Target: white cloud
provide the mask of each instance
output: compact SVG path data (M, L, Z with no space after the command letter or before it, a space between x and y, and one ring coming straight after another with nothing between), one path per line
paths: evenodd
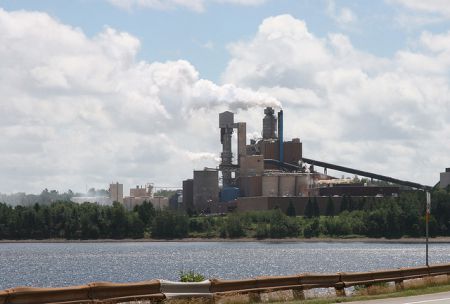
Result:
M83 190L86 184L91 187L104 188L108 182L118 180L130 185L154 182L160 185L181 185L181 179L192 177L192 170L207 166L216 167L220 144L216 130L218 113L223 110L243 111L252 107L262 107L266 104L280 106L280 102L266 93L229 85L219 85L200 78L197 70L188 61L150 62L135 60L141 44L139 40L127 33L108 28L92 38L86 36L81 30L64 25L45 14L34 12L9 12L0 9L0 118L0 192L19 191L39 192L44 188Z
M248 133L254 137L261 133L262 108L267 105L285 108L285 137L300 137L304 143L305 156L433 185L438 178L438 172L448 165L450 127L449 75L450 59L450 33L435 34L424 31L417 39L417 49L401 49L391 58L381 58L357 49L346 35L334 34L318 37L310 32L305 22L286 15L266 18L251 39L230 44L231 59L223 75L223 85L200 78L197 70L188 61L150 62L136 60L141 42L130 34L107 28L94 37L88 37L79 29L64 25L45 14L34 12L8 12L0 9L0 133L0 192L21 190L37 192L45 188L82 190L86 185L99 188L116 179L130 185L154 182L160 185L180 185L181 180L192 176L192 169L216 166L220 150L217 121L218 113L229 108L238 113L236 120L247 121Z
M338 25L342 27L346 27L351 24L356 22L357 21L357 17L353 11L349 8L347 7L337 8L334 0L328 0L326 11L326 12L330 18L331 17Z
M444 20L441 16L431 15L425 15L418 13L410 13L400 12L394 19L396 24L402 28L409 30L416 29L426 25L434 24L442 22Z
M421 27L421 26L438 23L450 19L450 7L447 0L429 0L425 1L417 0L385 0L388 3L399 6L402 8L395 18L396 23L402 27L409 30ZM402 9L406 8L406 10Z
M221 3L227 3L241 5L251 6L255 6L263 4L269 0L211 0L213 1Z
M450 137L447 126L450 122L449 78L450 50L450 35L446 33L438 35L425 32L417 39L418 50L399 50L393 58L383 58L355 49L348 37L341 34L331 34L323 38L313 35L302 21L286 15L264 19L255 36L249 40L234 43L229 46L232 57L223 76L224 82L247 87L268 93L283 102L285 117L285 133L287 137L299 137L303 139L305 156L402 178L434 185L439 177L438 173L448 166L449 158L442 151L450 146L441 139Z
M425 1L421 0L388 0L388 2L395 4L403 6L411 10L421 12L435 14L444 16L448 18L450 17L450 8L448 0L429 0Z
M211 3L214 2L218 3L239 5L248 6L255 6L260 5L266 2L268 0L106 0L111 4L123 9L130 10L134 8L147 8L152 9L163 10L174 9L179 7L184 8L198 12L203 12L207 3Z
M139 7L146 8L162 10L173 9L177 7L183 7L195 11L200 12L204 10L204 0L106 0L115 6L129 10L135 7Z
M209 50L213 50L214 48L214 43L211 41L207 41L207 42L201 45L204 48Z

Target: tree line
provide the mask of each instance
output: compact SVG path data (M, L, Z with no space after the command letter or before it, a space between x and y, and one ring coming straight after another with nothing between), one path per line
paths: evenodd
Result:
M117 202L110 206L105 206L92 203L79 204L68 201L60 201L49 204L35 204L31 206L11 206L0 202L0 239L113 239L155 237L181 238L187 236L188 216L166 210L162 211L156 211L151 203L145 202L131 211L125 209L123 205Z
M28 206L12 206L0 202L0 239L112 239L135 238L161 238L165 239L190 237L229 238L252 237L256 238L315 237L336 237L351 236L396 238L404 236L415 237L423 236L425 228L425 196L423 192L404 192L398 197L390 197L373 199L363 198L356 201L350 197L343 197L338 211L335 207L330 197L324 214L320 214L316 199L312 197L306 205L303 216L296 216L294 206L290 204L285 213L277 208L273 210L236 213L220 216L189 216L185 213L169 210L156 210L150 202L145 202L131 210L125 209L123 205L116 202L111 207L90 203L79 204L66 201L59 201L48 204L36 204ZM431 236L450 236L450 195L448 191L438 190L432 193L432 212L429 225Z

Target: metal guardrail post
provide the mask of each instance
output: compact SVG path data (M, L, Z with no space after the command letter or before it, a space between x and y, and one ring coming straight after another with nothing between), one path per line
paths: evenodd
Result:
M337 297L346 297L345 289L346 288L342 285L338 286L335 286L335 292Z
M250 303L258 303L262 302L261 295L261 293L259 292L251 292L247 295L249 296Z
M396 291L399 291L404 290L404 281L402 280L396 280L395 283L395 287Z
M305 294L303 288L297 288L292 290L293 294L294 301L295 300L305 300Z

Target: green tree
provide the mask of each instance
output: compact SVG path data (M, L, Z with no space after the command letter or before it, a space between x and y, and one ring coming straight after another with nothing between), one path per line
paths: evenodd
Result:
M317 199L315 196L313 199L312 205L313 213L314 218L315 217L319 217L320 215L320 211Z
M286 211L286 214L289 216L295 217L296 215L296 211L294 206L292 200L290 200L289 203L288 207Z
M144 227L150 227L154 217L155 217L156 212L154 207L152 203L146 200L143 203L134 207L134 211L137 212L138 215L140 219L144 225Z
M127 236L135 239L144 237L144 230L145 226L139 215L135 212L129 212L127 215L127 221L128 225L127 230L128 233Z
M347 195L344 195L341 200L340 212L347 211L349 210L349 203Z
M271 214L269 222L269 236L272 238L276 238L293 237L298 236L299 228L297 222L294 218L289 217L279 210L274 210Z
M335 214L334 202L333 201L331 197L328 197L326 209L326 215L329 216L334 216Z
M127 222L127 218L126 214L127 212L122 204L118 202L114 202L113 205L111 215L112 216L111 221L111 237L114 238L121 239L119 238L124 238L126 236Z
M319 226L320 228L319 219L317 218L315 218L306 225L303 232L304 237L307 238L315 237L319 236Z
M241 219L239 215L234 214L230 214L232 215L229 215L226 221L226 229L228 237L233 238L241 237L245 235L244 227Z
M261 222L257 224L255 235L255 238L259 239L263 239L268 237L269 236L269 232L267 226L267 224L263 222Z
M157 238L168 238L166 239L175 238L182 238L187 236L189 231L189 219L186 215L167 210L163 210L156 213L153 223L152 228L152 237Z
M305 204L304 216L308 218L312 218L314 215L314 211L311 199L309 196L306 206Z

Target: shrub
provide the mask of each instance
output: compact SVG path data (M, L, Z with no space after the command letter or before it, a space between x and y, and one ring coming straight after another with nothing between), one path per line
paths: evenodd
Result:
M201 274L197 273L192 270L185 272L184 271L180 271L180 282L200 282L205 280L205 277Z
M258 223L256 228L255 237L259 239L267 238L269 235L268 229L267 228L267 224L265 223Z

